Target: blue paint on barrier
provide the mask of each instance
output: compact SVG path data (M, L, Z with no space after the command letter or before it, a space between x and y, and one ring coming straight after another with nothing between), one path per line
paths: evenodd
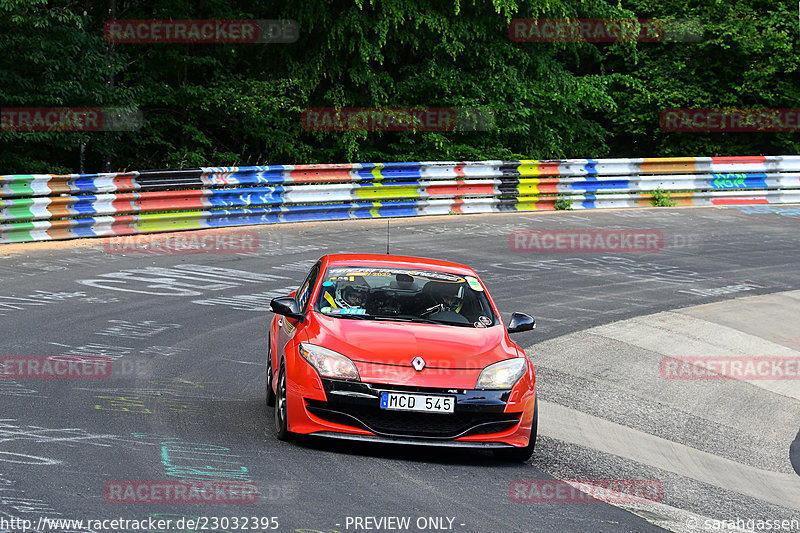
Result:
M95 192L98 188L95 182L94 178L87 178L83 177L76 179L72 180L72 187L69 188L73 191L80 192Z
M93 195L84 195L86 196L77 197L80 199L69 207L78 214L83 215L97 214L97 210L92 203L98 200L97 196Z
M594 192L608 190L615 190L628 189L630 186L630 180L624 179L596 180L598 178L589 178L587 177L585 181L574 182L570 184L570 188L575 191L589 191Z
M226 209L207 212L205 219L205 223L210 227L217 227L248 224L277 223L281 221L280 216L281 210L278 206L271 208Z
M713 178L710 183L711 187L715 189L763 189L767 188L766 180L767 176L766 173L749 173L747 174L712 174Z
M263 188L216 189L211 189L211 194L206 198L212 207L241 207L250 205L281 204L287 202L283 197L285 187Z
M283 208L282 220L287 221L326 220L348 218L347 213L353 204L324 204L322 205L288 206Z
M79 237L91 237L97 235L94 229L94 225L96 222L96 218L84 218L74 221L73 225L70 228L70 233L71 233Z
M378 212L381 216L415 216L418 214L416 208L419 202L415 201L410 202L383 202L381 206L379 207Z

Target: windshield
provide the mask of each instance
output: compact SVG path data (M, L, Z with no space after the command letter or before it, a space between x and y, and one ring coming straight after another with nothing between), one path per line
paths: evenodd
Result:
M480 328L494 326L498 323L483 287L477 278L443 272L415 269L347 266L330 268L325 273L315 307L318 312L339 318L406 321L446 324Z

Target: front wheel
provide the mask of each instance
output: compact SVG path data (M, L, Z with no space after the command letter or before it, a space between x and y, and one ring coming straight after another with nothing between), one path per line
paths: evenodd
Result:
M495 457L501 460L512 462L524 462L531 458L534 451L538 430L538 396L535 398L533 418L531 428L531 432L528 445L524 447L496 450L494 451Z
M277 438L282 441L287 441L291 440L292 435L288 428L288 409L287 394L285 364L281 364L277 382L276 403L274 413L275 428Z

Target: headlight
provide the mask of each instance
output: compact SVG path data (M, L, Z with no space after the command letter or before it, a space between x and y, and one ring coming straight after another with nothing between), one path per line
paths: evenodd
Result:
M510 389L525 372L527 367L525 358L515 358L495 363L488 366L483 370L477 382L476 389Z
M315 368L321 377L348 380L360 381L360 377L354 364L350 359L343 355L323 347L304 343L299 344L299 354Z

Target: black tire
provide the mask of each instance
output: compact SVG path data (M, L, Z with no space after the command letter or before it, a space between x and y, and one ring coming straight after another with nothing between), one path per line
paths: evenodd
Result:
M265 403L267 407L275 407L275 394L272 387L273 383L273 379L271 351L271 340L268 339L268 351L266 375L266 388Z
M279 440L284 441L288 441L292 440L292 434L288 429L288 417L287 394L285 365L281 364L277 382L276 403L274 411L274 416L276 435Z
M524 462L530 459L534 452L538 430L538 394L535 399L534 410L530 436L528 445L524 447L498 450L494 451L495 457L503 461L516 462Z

